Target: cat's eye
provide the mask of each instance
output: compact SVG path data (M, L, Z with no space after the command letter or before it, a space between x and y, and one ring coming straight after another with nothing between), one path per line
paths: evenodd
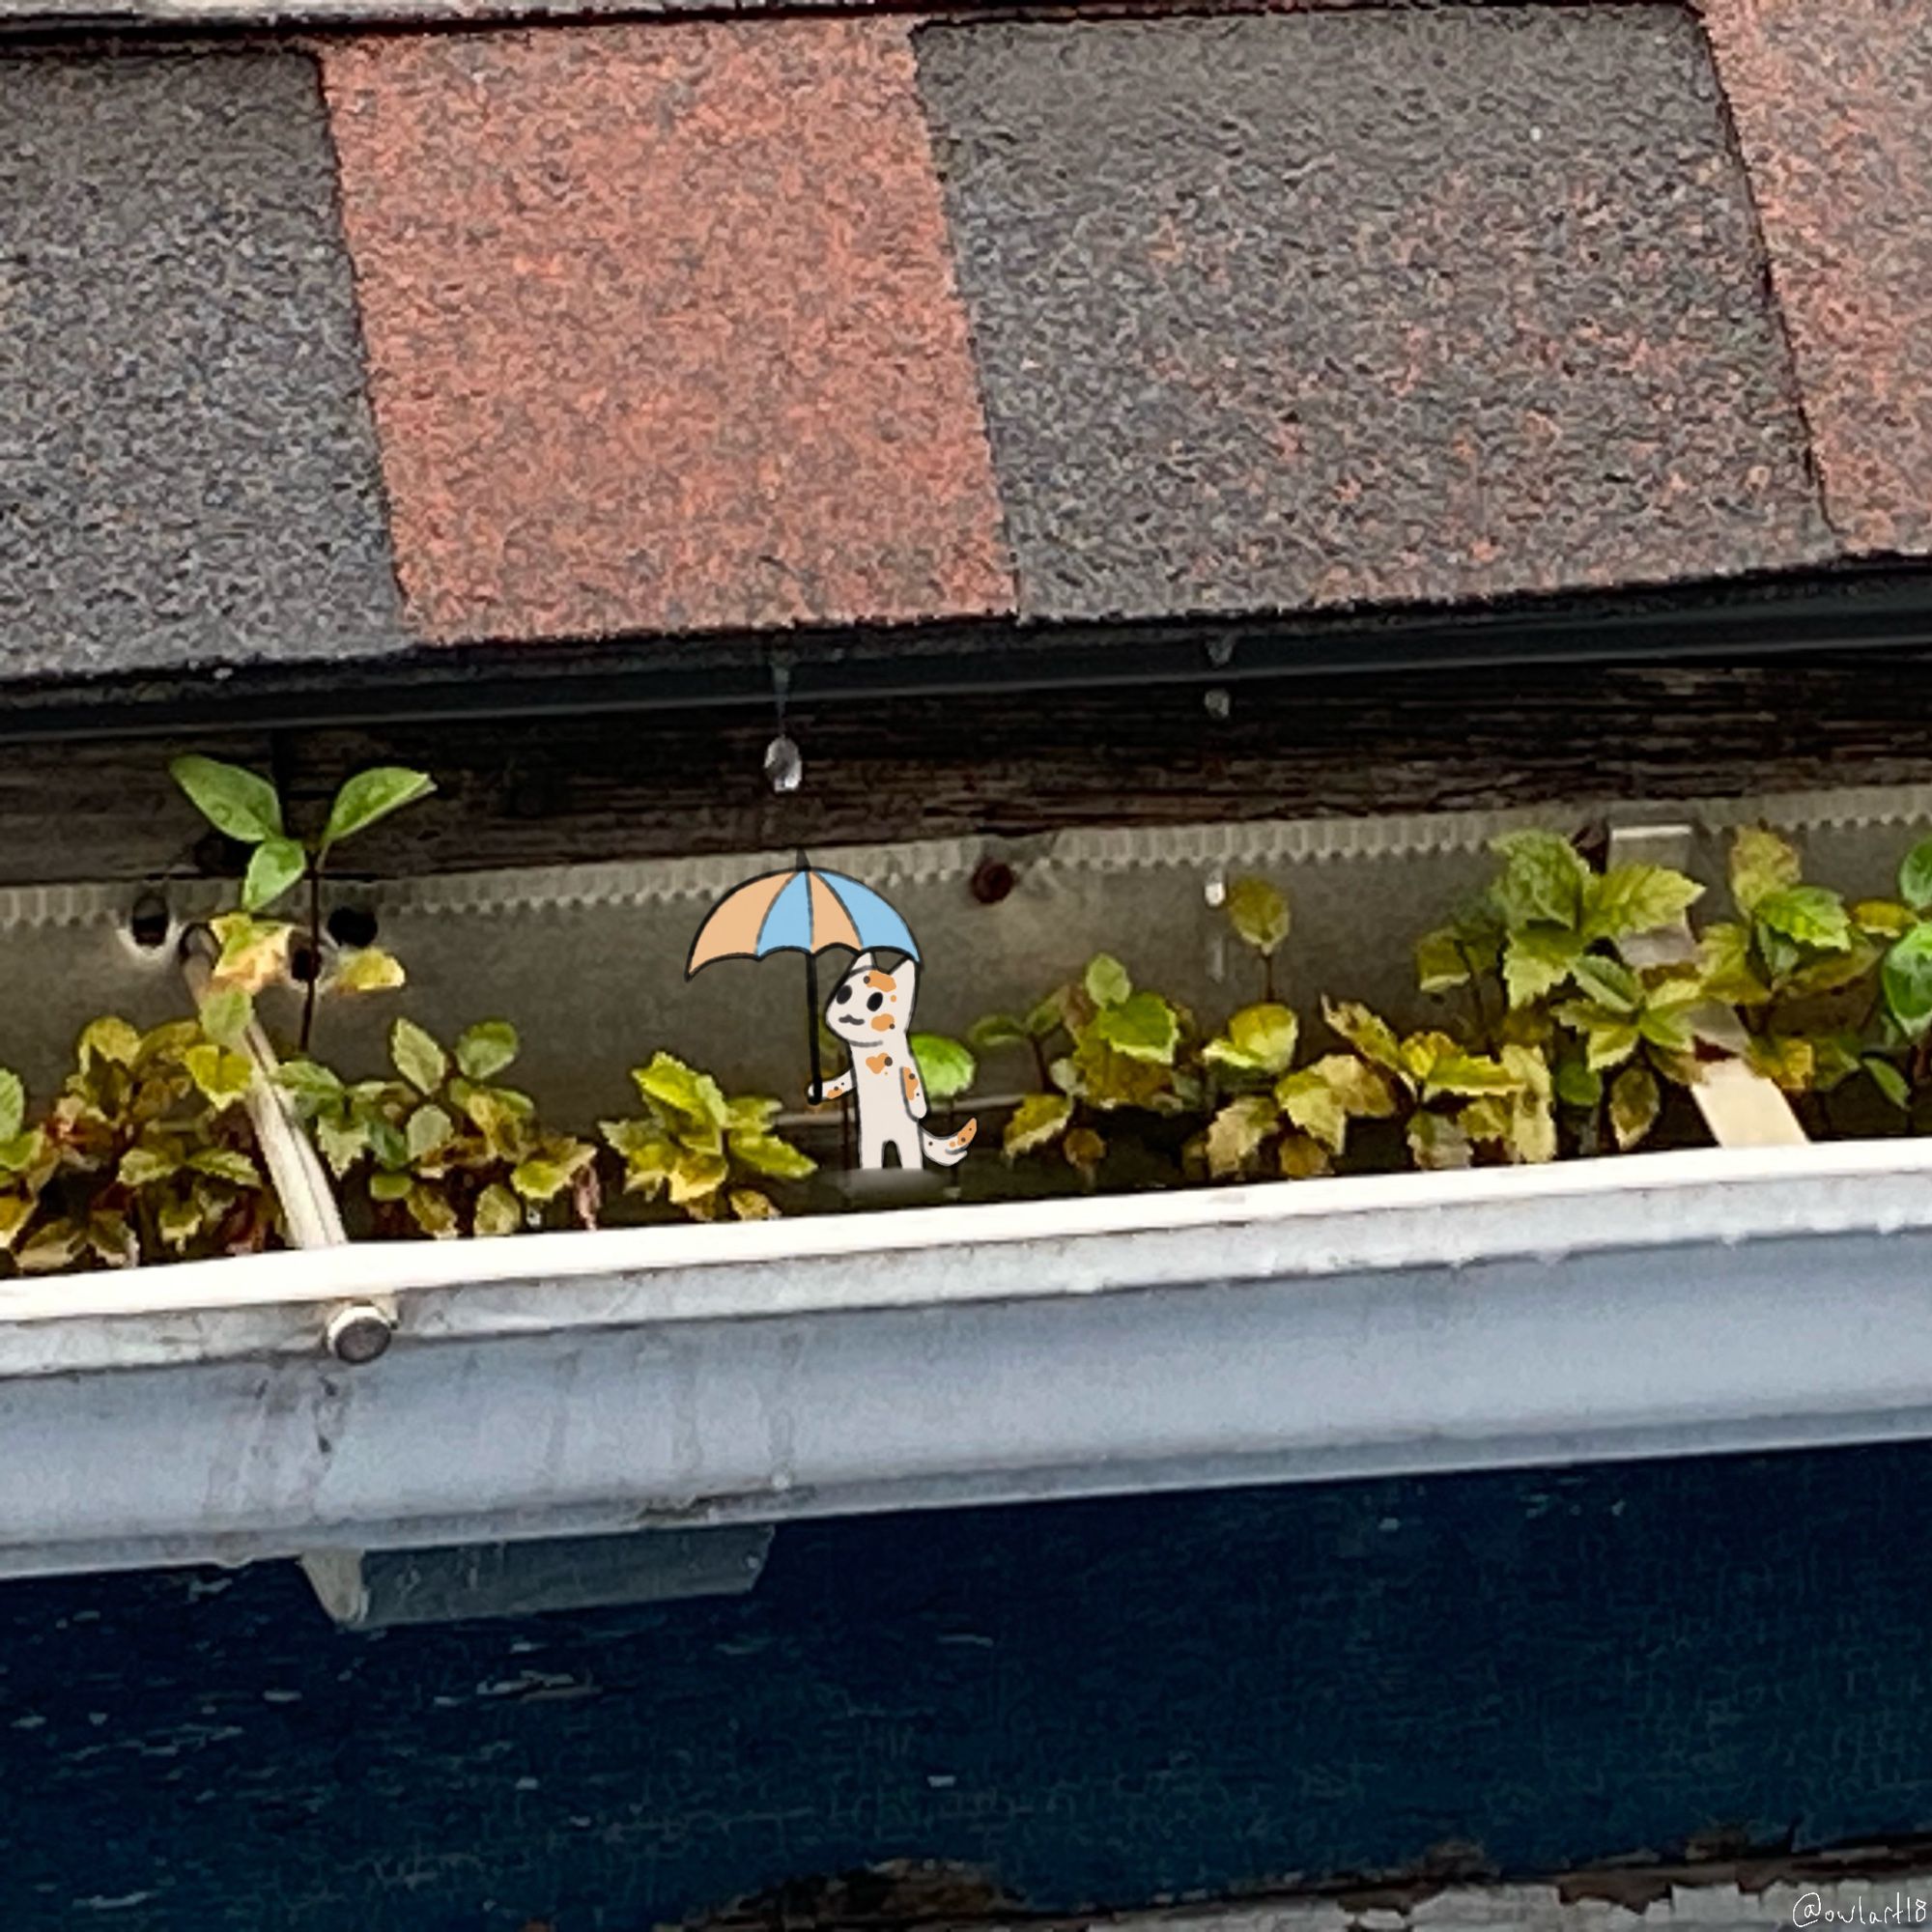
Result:
M843 1005L848 1001L851 991L850 985L841 985L837 992L835 1004Z
M883 1004L883 995L875 991L868 998L867 1004L868 1010L876 1012Z

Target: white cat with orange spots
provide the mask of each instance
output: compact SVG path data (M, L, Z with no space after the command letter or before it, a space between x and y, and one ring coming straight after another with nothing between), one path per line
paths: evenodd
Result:
M928 1114L928 1103L908 1040L917 984L917 964L909 956L890 973L879 969L868 951L856 958L829 1001L824 1013L831 1032L849 1048L849 1071L824 1083L821 1093L809 1098L829 1100L852 1092L857 1103L861 1168L886 1168L886 1149L895 1149L901 1168L920 1168L927 1158L944 1167L962 1161L978 1128L975 1120L947 1139L925 1131L918 1124Z

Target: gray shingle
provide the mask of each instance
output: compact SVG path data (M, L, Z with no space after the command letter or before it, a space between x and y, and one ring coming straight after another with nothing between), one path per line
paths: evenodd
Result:
M1762 256L1705 48L1689 14L1662 8L1589 7L925 27L918 39L922 82L934 126L1026 611L1035 616L1094 617L1459 597L1740 573L1829 557L1784 345L1763 287Z
M401 643L374 437L367 412L350 271L335 219L332 165L313 63L300 53L236 49L189 54L0 54L0 676L69 676L358 654Z

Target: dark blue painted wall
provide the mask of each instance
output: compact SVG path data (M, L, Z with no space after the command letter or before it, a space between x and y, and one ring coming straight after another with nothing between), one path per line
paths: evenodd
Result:
M1401 1865L1444 1839L1475 1840L1508 1873L1673 1845L1717 1826L1809 1844L1932 1827L1932 1607L1921 1556L1932 1510L1932 1451L1919 1447L945 1514L785 1529L751 1598L360 1636L334 1632L288 1567L0 1587L0 1923L10 1932L96 1924L156 1932L478 1932L554 1918L562 1932L632 1932L783 1879L896 1856L980 1861L1031 1906L1117 1905L1283 1877Z

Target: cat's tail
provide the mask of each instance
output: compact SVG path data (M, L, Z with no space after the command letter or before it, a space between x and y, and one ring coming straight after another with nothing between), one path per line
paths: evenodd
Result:
M964 1157L977 1133L977 1119L970 1119L957 1132L946 1138L922 1130L922 1140L926 1157L938 1165L949 1167L958 1164Z

